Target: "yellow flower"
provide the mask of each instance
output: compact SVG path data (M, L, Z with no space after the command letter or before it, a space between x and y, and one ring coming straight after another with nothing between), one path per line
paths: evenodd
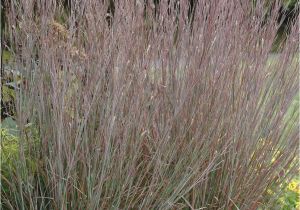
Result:
M299 181L294 180L290 182L288 186L288 189L299 194L300 194L300 185Z

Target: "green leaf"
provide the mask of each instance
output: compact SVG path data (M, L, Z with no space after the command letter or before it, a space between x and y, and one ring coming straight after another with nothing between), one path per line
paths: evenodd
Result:
M3 102L8 102L14 100L15 100L16 97L15 92L14 90L10 88L5 85L3 85L2 88L2 98Z
M12 58L11 53L7 50L3 50L3 51L2 55L3 63L8 63L11 59Z
M9 117L6 118L2 121L0 125L1 125L1 129L6 129L9 134L16 137L17 135L18 137L19 131L16 121L13 118Z

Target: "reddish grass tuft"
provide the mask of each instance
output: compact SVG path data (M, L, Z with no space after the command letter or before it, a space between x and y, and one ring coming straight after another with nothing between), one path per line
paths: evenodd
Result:
M278 186L298 173L298 109L292 110L291 105L298 91L299 77L299 60L295 57L299 52L297 26L293 26L280 54L275 58L270 53L276 34L276 11L280 8L275 5L267 21L262 25L264 14L263 4L252 7L250 2L241 4L234 0L219 0L198 1L192 26L188 20L188 1L181 1L179 14L172 7L169 13L167 1L160 1L160 16L155 16L150 10L144 18L143 6L129 1L116 1L115 12L111 26L106 21L107 4L95 0L77 1L72 6L70 16L66 16L62 6L55 1L27 1L11 2L7 12L10 40L15 56L13 66L20 69L28 88L22 88L16 93L17 122L20 132L19 158L15 162L15 167L2 175L1 182L8 190L2 190L2 204L5 208L18 209L240 209L255 209L262 204L268 205L267 190L274 185ZM29 122L33 123L28 132L24 126ZM61 16L67 17L63 22Z

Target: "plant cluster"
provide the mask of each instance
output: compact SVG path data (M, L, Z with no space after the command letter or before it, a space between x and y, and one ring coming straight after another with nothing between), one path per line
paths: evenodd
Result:
M167 1L160 1L158 18L151 11L145 20L143 5L130 1L119 1L115 4L113 22L108 24L106 18L107 2L94 0L78 1L73 5L69 17L65 14L62 5L53 0L33 1L11 1L7 11L7 29L10 36L11 67L20 70L17 87L11 95L15 105L13 122L18 131L10 135L10 128L2 129L1 152L1 206L5 209L245 209L270 208L279 197L278 193L298 172L298 144L299 92L298 25L293 25L279 55L269 55L278 29L277 16L280 4L274 6L267 21L262 25L264 17L264 3L257 3L254 9L251 1L223 0L210 0L198 1L192 27L188 18L188 1L182 1L180 11L168 7ZM12 143L4 142L9 135L14 137Z

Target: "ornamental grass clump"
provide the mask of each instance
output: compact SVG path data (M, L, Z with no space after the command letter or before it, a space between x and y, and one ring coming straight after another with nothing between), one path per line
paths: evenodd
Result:
M65 10L56 0L7 2L7 32L13 59L12 66L20 70L23 80L16 92L15 102L18 146L18 154L12 167L1 167L8 170L1 175L1 205L6 209L243 209L248 210L271 206L283 185L298 173L298 120L299 114L298 105L299 64L298 25L292 25L290 33L275 59L270 54L279 24L277 20L279 3L274 3L266 19L264 3L253 5L252 1L218 0L197 1L192 20L189 15L188 1L180 1L180 7L174 7L166 1L159 2L159 14L150 5L144 13L144 5L130 1L115 1L113 18L106 21L108 2L92 0L74 2L69 10ZM28 132L28 122L32 128ZM28 158L34 165L28 164ZM272 194L267 192L272 187Z

